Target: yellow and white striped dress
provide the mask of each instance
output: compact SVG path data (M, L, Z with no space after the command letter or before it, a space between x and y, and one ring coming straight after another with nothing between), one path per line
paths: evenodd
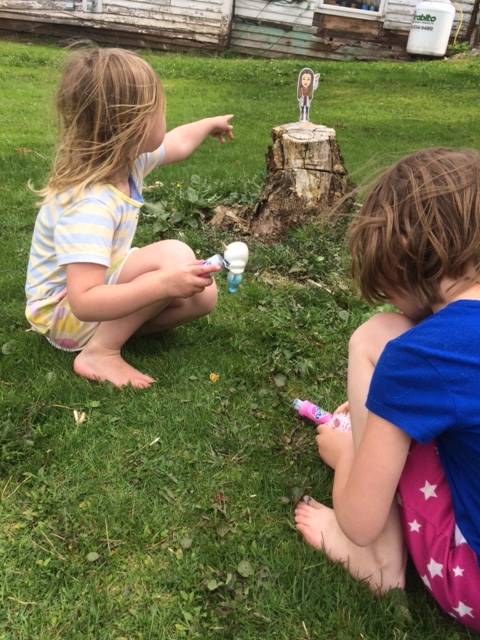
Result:
M95 322L82 322L75 317L68 302L66 284L66 265L74 263L94 263L107 267L105 283L115 284L123 264L129 253L136 230L140 208L143 204L142 191L144 177L164 160L165 151L163 145L154 152L142 155L136 160L130 178L130 198L110 184L96 185L86 190L76 199L69 198L69 193L57 194L44 203L38 213L33 233L25 288L27 300L26 317L33 329L47 338L56 347L70 351L82 350L99 325Z

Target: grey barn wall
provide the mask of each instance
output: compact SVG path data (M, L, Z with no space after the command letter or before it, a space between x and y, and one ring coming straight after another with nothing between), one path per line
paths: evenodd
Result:
M93 13L82 10L82 0L74 0L75 11L66 11L64 0L0 0L0 30L21 31L65 37L87 37L108 43L167 50L196 50L220 52L229 47L236 53L266 57L300 57L325 59L408 59L405 48L408 32L417 0L386 0L384 15L368 20L352 15L328 15L319 0L306 0L295 2L284 0L145 0L103 0L103 13ZM464 0L454 3L458 10L452 34L464 35L469 22L474 0Z
M0 27L7 28L9 21L13 29L46 34L59 35L63 32L67 35L74 35L75 28L82 27L91 35L96 33L102 40L102 33L106 40L124 39L127 46L134 46L137 39L137 46L149 46L166 49L195 49L200 48L217 51L224 50L228 43L229 32L231 24L233 0L140 0L103 0L103 13L94 13L81 10L82 3L76 0L74 12L65 10L63 0L0 0Z
M417 0L387 0L383 16L370 20L340 14L330 15L324 12L321 1L315 0L305 0L293 5L280 0L269 2L265 0L236 0L231 43L232 49L239 53L269 57L281 57L297 55L308 58L347 59L351 58L368 60L408 58L405 49L406 41ZM466 0L456 4L457 12L452 34L459 28L458 37L465 34L473 7L473 0Z

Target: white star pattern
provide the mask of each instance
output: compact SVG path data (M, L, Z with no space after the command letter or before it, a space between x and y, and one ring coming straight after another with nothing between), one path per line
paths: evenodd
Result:
M427 575L423 575L425 576L422 576L422 580L427 587L431 590L431 584L429 579Z
M432 558L427 566L428 571L429 571L432 578L436 576L443 577L442 573L443 565L444 564L438 563Z
M420 529L422 525L416 521L416 519L411 522L408 523L408 524L410 528L410 532L420 532Z
M464 617L466 615L471 616L469 617L474 618L474 615L471 613L473 609L461 601L459 601L457 608L453 608L453 610L457 612L460 617Z
M424 497L426 501L431 498L434 497L438 497L435 490L436 490L437 486L438 485L433 485L431 484L427 481L425 481L425 485L421 488L419 489L423 494L424 492Z
M455 545L458 546L462 544L466 544L466 540L458 526L459 525L455 525L455 534L454 532L455 538Z
M464 569L460 567L458 565L452 569L455 577L462 576L463 576L464 572Z

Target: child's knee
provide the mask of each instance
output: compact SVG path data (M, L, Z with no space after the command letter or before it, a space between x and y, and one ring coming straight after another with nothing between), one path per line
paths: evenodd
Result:
M186 243L175 239L159 241L156 245L158 250L158 256L161 262L179 261L184 262L190 262L196 259L194 252Z
M349 351L350 355L360 352L376 354L378 355L383 349L388 341L397 337L412 327L413 323L405 316L401 314L392 312L385 312L374 315L354 331L349 341Z
M199 297L198 304L198 310L200 316L206 315L212 311L215 307L217 303L217 299L218 295L216 283L214 281L210 286L206 287L202 293Z

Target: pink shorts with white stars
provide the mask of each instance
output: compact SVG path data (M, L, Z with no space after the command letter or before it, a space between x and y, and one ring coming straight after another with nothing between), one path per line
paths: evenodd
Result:
M404 537L411 557L420 576L434 598L443 610L462 624L476 631L480 631L480 570L475 553L466 542L455 521L450 491L434 444L422 445L413 442L398 487L400 511Z

